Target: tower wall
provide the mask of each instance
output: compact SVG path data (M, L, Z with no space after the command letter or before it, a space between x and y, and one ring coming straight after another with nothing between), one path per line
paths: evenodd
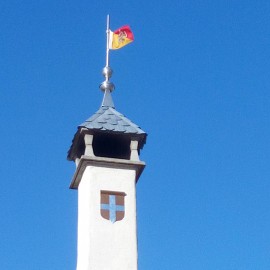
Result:
M78 188L78 249L77 270L137 270L137 243L136 220L136 169L129 169L111 168L88 165L83 172ZM121 192L125 194L125 213L123 219L115 222L105 219L101 216L101 191Z

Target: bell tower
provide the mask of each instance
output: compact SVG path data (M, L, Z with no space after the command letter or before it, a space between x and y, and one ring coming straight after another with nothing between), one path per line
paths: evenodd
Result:
M77 270L137 270L137 238L136 215L136 184L145 166L144 162L140 160L140 151L146 142L146 134L142 129L116 110L113 101L111 94L115 86L109 81L113 71L107 64L103 71L105 80L99 87L104 93L101 108L77 128L67 158L76 163L76 169L69 188L78 190L78 229L77 252Z

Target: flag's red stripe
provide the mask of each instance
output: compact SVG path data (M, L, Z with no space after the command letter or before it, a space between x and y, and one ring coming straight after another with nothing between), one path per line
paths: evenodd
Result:
M122 26L122 27L114 31L114 33L118 35L119 33L124 31L127 35L127 38L131 40L134 40L134 37L132 32L129 26L127 24L126 26Z

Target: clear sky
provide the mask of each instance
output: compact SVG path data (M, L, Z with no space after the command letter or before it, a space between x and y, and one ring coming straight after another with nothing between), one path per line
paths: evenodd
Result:
M0 1L0 59L1 153L0 238L0 268L11 270L74 270L76 266L77 191L68 189L76 166L65 159L77 126L98 110L103 97L98 87L103 80L101 70L105 64L105 39L106 15L110 13L112 30L126 24L130 24L135 36L135 42L111 54L111 66L115 72L112 79L116 87L113 97L117 109L150 134L141 155L147 166L137 185L139 270L270 270L270 124L270 4L269 0L249 1L201 0L143 1L29 0Z

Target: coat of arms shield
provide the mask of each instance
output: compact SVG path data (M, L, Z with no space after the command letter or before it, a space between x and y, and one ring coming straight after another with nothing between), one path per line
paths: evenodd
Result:
M119 221L123 219L125 215L125 198L126 194L122 192L106 191L101 191L100 198L100 208L101 216L105 219L109 220L113 223L117 221Z

